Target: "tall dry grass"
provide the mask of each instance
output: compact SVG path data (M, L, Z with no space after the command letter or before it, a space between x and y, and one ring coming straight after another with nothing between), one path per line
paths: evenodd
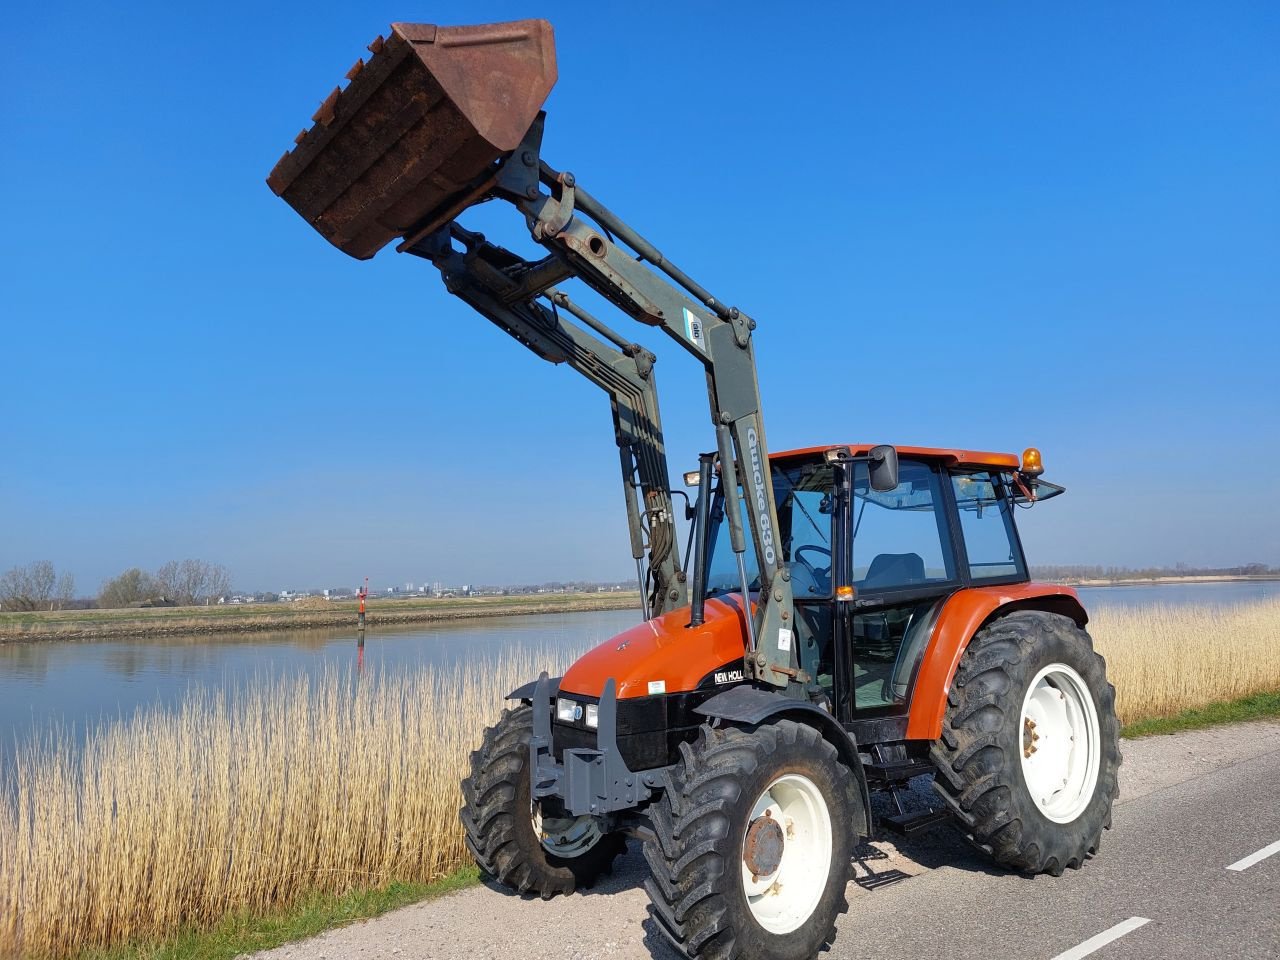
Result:
M1187 606L1153 605L1129 608L1099 604L1092 609L1089 628L1098 650L1107 660L1108 674L1117 691L1117 712L1122 723L1172 716L1186 710L1262 692L1280 691L1280 598L1222 606Z
M24 747L0 805L0 956L67 956L80 948L162 937L182 927L212 923L232 910L268 910L312 891L340 892L397 880L430 882L467 862L457 815L469 752L500 712L505 693L565 658L563 650L553 654L517 653L448 670L356 677L346 672L251 685L231 696L194 691L177 710L152 709L90 733L82 749L64 731Z
M467 862L457 815L468 753L499 712L503 695L521 682L570 658L566 651L517 653L448 670L356 678L344 673L253 686L231 696L194 692L178 710L152 710L93 732L81 750L66 734L53 734L21 751L14 781L0 788L0 955L67 956L78 948L170 935L179 927L213 922L232 910L274 908L315 890L335 892L396 880L430 881ZM1118 710L1125 723L1280 687L1280 600L1226 608L1153 607L1130 610L1099 605L1090 628L1118 691Z

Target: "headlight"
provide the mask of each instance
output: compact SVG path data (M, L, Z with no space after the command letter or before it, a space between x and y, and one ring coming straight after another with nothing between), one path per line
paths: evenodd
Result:
M585 714L585 722L587 727L595 729L598 725L598 704L587 704Z
M581 718L582 714L582 706L575 701L564 698L557 698L557 719L562 722L568 723L572 723Z

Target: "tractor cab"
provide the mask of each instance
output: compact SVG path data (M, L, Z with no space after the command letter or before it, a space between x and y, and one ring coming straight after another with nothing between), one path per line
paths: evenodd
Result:
M844 723L907 715L915 675L941 609L951 596L969 587L1026 584L1030 578L1014 519L1014 507L1061 493L1063 488L1039 480L1039 451L1028 450L1022 465L1014 455L950 449L899 447L895 482L887 489L877 489L867 444L786 451L771 458L782 561L789 566L795 606L795 636L801 665L837 717ZM741 592L741 580L725 519L724 490L718 485L712 494L707 537L706 597L721 597ZM760 583L751 544L744 552L749 590L756 592Z

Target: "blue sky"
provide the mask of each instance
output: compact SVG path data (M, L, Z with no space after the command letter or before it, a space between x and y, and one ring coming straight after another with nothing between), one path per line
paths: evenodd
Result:
M192 555L226 563L245 588L435 579L490 582L627 576L630 566L607 404L584 380L539 362L446 295L430 265L387 252L364 264L335 252L264 186L264 176L367 43L394 19L458 24L544 15L556 25L561 79L550 100L546 152L716 294L754 314L769 437L774 448L850 440L1017 450L1035 443L1068 495L1020 517L1032 561L1105 564L1280 562L1280 395L1275 370L1280 351L1280 7L1261 3L797 5L591 4L50 4L17 8L5 15L0 179L6 228L0 236L0 569L44 557L74 572L84 593L123 568ZM656 349L674 472L710 445L701 373L680 351L638 331ZM485 232L519 245L521 223L484 211Z

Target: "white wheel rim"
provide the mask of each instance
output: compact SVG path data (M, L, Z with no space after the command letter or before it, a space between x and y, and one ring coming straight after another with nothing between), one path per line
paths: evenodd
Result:
M549 853L561 858L570 859L584 854L598 843L603 835L597 819L589 815L573 818L561 818L543 817L538 803L532 803L531 808L531 819L535 835L544 849Z
M1093 798L1098 776L1100 757L1100 739L1097 709L1088 687L1078 672L1066 664L1053 663L1040 670L1029 686L1022 706L1020 727L1023 775L1027 788L1041 813L1055 823L1068 823L1080 817Z
M777 822L783 833L782 855L776 869L768 875L753 875L747 863L747 834L743 840L742 884L747 903L753 916L762 927L773 934L786 934L802 926L814 912L823 893L831 867L833 840L831 817L823 795L812 781L802 775L788 774L777 779L758 798L748 819L748 827L758 819L767 816Z

